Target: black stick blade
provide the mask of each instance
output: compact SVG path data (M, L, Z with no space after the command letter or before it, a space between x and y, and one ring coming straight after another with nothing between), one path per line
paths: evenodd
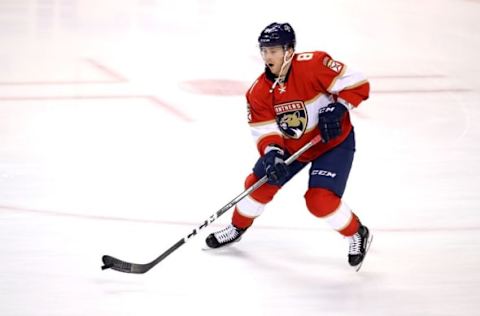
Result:
M104 265L102 266L102 270L109 269L109 268L122 272L129 273L133 273L132 268L132 264L118 259L107 255L105 255L102 258Z

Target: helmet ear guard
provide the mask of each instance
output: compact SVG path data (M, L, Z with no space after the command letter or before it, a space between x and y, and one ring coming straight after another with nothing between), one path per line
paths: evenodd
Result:
M296 42L295 33L293 29L289 23L280 23L274 22L269 25L263 29L258 38L258 41L260 48L264 47L281 46L286 49L293 48L294 50Z

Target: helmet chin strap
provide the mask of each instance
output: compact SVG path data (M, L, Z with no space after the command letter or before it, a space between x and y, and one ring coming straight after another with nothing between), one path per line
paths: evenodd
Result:
M285 81L286 72L284 75L283 73L286 68L291 62L293 58L294 54L293 51L291 55L287 60L287 52L284 56L283 62L280 70L278 75L269 91L272 94L275 88L279 83L283 83L284 79ZM288 52L288 50L285 51Z

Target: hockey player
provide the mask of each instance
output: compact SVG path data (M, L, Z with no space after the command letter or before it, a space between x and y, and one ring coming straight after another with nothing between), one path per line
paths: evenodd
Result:
M325 219L330 226L348 239L349 243L348 261L350 265L359 268L363 260L372 237L367 227L363 225L347 204L342 199L353 160L355 148L354 132L350 119L349 112L369 97L369 84L363 75L355 71L321 51L295 53L296 38L293 28L287 23L272 23L263 30L258 38L261 55L265 64L265 70L252 85L246 94L249 123L260 157L253 168L253 172L246 179L244 186L248 187L264 176L268 175L268 182L239 202L234 209L231 224L224 229L209 235L205 240L209 248L218 248L239 241L242 235L262 213L266 204L270 202L281 187L303 168L310 164L308 189L304 195L307 208L314 216ZM286 158L320 133L322 141L311 148L290 165L285 164Z

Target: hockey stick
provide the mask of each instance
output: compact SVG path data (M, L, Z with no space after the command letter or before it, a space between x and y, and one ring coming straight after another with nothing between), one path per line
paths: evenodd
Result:
M215 213L212 215L199 226L186 236L178 241L162 254L151 262L144 264L139 264L126 262L108 255L104 255L102 258L103 263L102 270L110 268L121 272L128 273L142 274L148 271L184 244L191 238L196 235L202 229L206 227L247 196L264 184L268 179L266 175L251 186ZM319 142L321 138L319 134L306 144L286 160L285 163L289 165L310 148Z

